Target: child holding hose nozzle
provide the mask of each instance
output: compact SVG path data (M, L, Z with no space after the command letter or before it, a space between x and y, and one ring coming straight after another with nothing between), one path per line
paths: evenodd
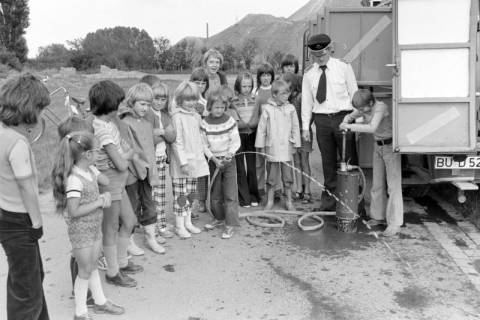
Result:
M376 100L371 91L367 89L360 89L353 95L352 104L356 110L346 116L340 125L340 129L358 132L373 133L375 142L374 144L373 163L373 179L371 191L370 219L368 225L373 226L383 224L387 224L387 228L383 233L384 236L392 236L399 232L400 228L403 224L403 202L401 182L401 157L399 153L394 153L392 146L392 126L391 107L380 101ZM365 120L363 124L357 123L352 123L355 119L363 116Z
M220 89L211 92L208 98L207 107L209 115L204 118L201 125L202 136L208 148L205 153L209 160L209 166L211 181L210 193L211 211L214 217L214 221L210 224L205 225L205 228L210 230L220 225L225 221L225 229L222 235L222 239L228 239L232 237L234 227L239 225L237 172L235 159L233 158L236 152L240 147L241 143L236 120L226 113L228 107L231 105L234 94L232 90L223 85Z

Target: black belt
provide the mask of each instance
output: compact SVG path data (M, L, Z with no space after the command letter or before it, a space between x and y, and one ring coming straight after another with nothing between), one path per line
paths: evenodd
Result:
M376 140L376 144L379 146L383 146L392 144L392 138L387 138L389 139L380 140Z
M343 116L352 112L354 110L344 110L334 113L314 113L314 115L324 116L331 117L339 116Z

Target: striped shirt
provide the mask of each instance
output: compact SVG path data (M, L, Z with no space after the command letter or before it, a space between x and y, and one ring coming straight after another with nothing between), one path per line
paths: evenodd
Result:
M201 127L202 135L205 140L208 147L208 151L206 155L209 159L213 156L219 157L220 156L226 156L227 154L234 155L240 147L240 138L236 121L231 117L224 113L221 117L215 118L210 115L202 120Z
M122 154L121 141L121 137L120 132L114 122L110 121L105 121L96 117L95 116L92 123L94 131L95 136L99 141L101 148L99 151L98 156L96 162L96 166L101 172L110 168L116 168L105 149L106 145L112 144L116 146L120 154Z

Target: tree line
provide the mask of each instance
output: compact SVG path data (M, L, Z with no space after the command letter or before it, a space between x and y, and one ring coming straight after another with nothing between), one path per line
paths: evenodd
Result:
M88 34L84 38L67 41L67 45L61 44L52 44L40 48L37 56L32 62L34 67L43 68L73 67L81 71L97 69L101 65L122 70L158 70L168 72L175 72L189 70L201 65L202 56L208 49L202 39L185 38L172 46L170 40L164 37L151 38L147 32L134 27L126 27L119 26L112 28L100 29ZM236 47L230 44L226 44L220 47L214 47L224 55L224 62L223 69L227 71L249 69L257 62L269 61L274 67L279 67L284 53L277 51L265 56L261 51L257 39L250 38Z

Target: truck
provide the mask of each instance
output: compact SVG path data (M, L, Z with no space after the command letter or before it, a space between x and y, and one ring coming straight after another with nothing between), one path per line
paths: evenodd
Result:
M352 64L359 87L368 88L379 98L392 105L393 115L393 150L402 154L402 184L409 194L416 196L424 195L432 184L448 183L456 187L458 202L466 202L465 191L478 189L480 178L480 145L478 137L478 100L480 90L478 53L479 35L479 0L388 0L384 1L369 1L376 6L350 7L326 7L323 12L319 12L316 19L310 22L303 36L302 70L306 70L312 62L307 45L308 38L313 34L325 33L332 37L334 56ZM373 139L370 135L360 134L357 138L360 167L371 168Z

